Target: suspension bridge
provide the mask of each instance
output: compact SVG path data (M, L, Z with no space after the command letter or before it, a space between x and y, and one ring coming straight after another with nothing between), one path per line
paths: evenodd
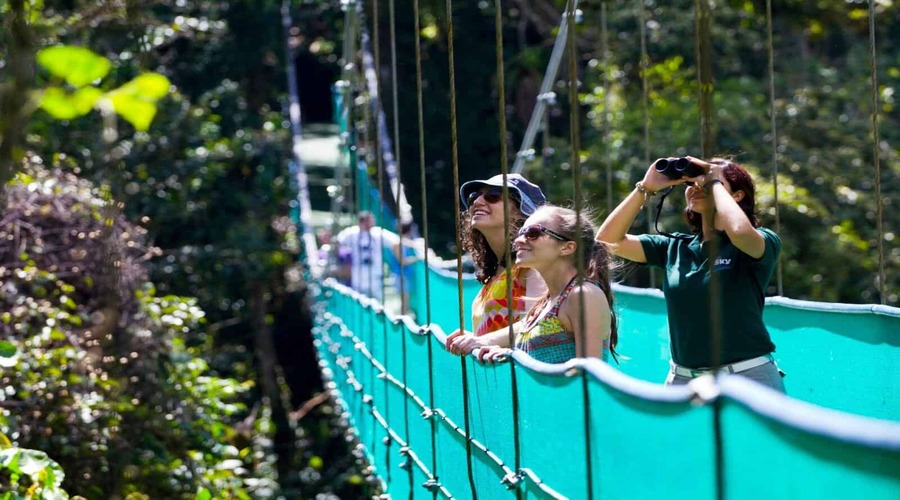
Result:
M765 322L777 347L776 361L788 371L786 396L734 375L704 376L685 386L662 386L670 355L665 305L661 291L616 285L621 361L613 366L596 359L576 359L560 365L544 364L516 351L507 364L483 365L470 358L452 356L443 349L447 333L467 323L471 304L481 285L463 271L461 254L452 270L430 258L416 263L409 315L327 278L315 263L314 205L344 221L358 210L371 210L382 228L417 219L428 247L428 206L414 218L400 181L401 162L394 149L399 138L396 127L391 135L379 94L378 22L370 21L376 42L373 46L361 3L345 2L344 78L335 87L337 133L327 137L341 151L330 171L308 172L314 152L304 152L299 110L293 114L298 204L316 316L315 345L328 389L340 405L360 457L365 457L392 498L839 498L900 499L900 309L880 304L858 305L802 301L779 296L766 298ZM566 47L574 76L574 29L576 2L567 4L539 102L546 102ZM534 151L533 141L544 120L545 106L537 106L512 170L520 171ZM709 47L709 19L698 10L699 88L712 80L702 60ZM702 147L707 154L715 143L707 129L711 103L700 96ZM573 171L578 176L578 115L572 112ZM310 192L325 184L333 187L329 201L310 202ZM453 80L453 3L447 1L451 75ZM369 137L359 138L352 114L364 116ZM421 59L417 57L418 117L422 119ZM375 166L359 154L358 140L374 149ZM420 132L420 174L425 187L423 136ZM498 64L500 101L504 103L501 54ZM880 247L880 283L885 286L883 251ZM394 36L394 4L390 0L391 44ZM414 1L416 33L420 32L418 1ZM509 173L503 144L501 172ZM396 82L396 57L392 58L392 82ZM505 136L505 119L500 115L501 136ZM359 89L351 84L355 77L364 83ZM455 106L455 87L451 85L451 106ZM581 199L576 178L574 200ZM456 137L451 154L456 161Z

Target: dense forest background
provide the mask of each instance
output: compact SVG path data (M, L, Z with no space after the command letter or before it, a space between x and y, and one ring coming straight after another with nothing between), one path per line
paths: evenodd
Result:
M310 320L296 227L288 215L296 195L288 166L291 148L286 108L285 46L296 56L304 118L308 123L332 120L331 87L340 74L344 34L342 1L289 2L294 19L285 42L280 2L265 0L152 1L0 0L0 204L0 453L9 458L0 468L2 490L56 489L90 498L309 498L322 491L345 499L374 495L379 488L353 439L344 435L346 420L325 397L309 341ZM784 296L814 300L898 305L897 184L898 115L894 95L900 79L900 8L890 2L873 2L877 86L873 100L869 8L867 2L772 1L774 96L770 96L766 4L762 1L714 1L712 28L716 153L734 155L756 173L763 221L772 228L777 208L784 245ZM603 213L627 192L655 157L700 153L693 1L637 2L582 1L576 56L583 196ZM379 32L380 78L391 130L396 122L401 175L417 218L424 193L436 207L453 200L446 4L421 0L427 193L420 185L412 2L396 0L396 57L391 53L388 0L363 4L367 29ZM481 178L501 172L494 2L453 3L460 179ZM503 140L512 159L533 107L565 2L516 0L502 4L506 134ZM555 87L558 103L550 112L547 154L528 164L524 174L543 184L551 200L560 204L573 197L566 62ZM447 257L455 254L452 210L430 212L431 246ZM660 226L679 229L679 200L665 206ZM92 50L55 59L42 50L60 45ZM884 251L885 295L879 294L879 238ZM879 181L883 211L880 234L875 185ZM629 282L647 285L650 277L634 272ZM872 113L877 110L879 141L874 140ZM778 166L777 206L772 178ZM399 77L391 82L393 56ZM399 114L392 114L395 87Z

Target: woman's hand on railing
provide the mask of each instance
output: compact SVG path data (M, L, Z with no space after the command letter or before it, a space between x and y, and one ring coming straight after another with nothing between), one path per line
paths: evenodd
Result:
M512 349L498 346L488 346L484 347L478 348L473 351L473 355L480 361L487 364L491 364L506 361L512 352Z
M446 348L450 353L458 355L467 355L477 348L482 347L485 345L480 339L470 332L457 329L446 338Z

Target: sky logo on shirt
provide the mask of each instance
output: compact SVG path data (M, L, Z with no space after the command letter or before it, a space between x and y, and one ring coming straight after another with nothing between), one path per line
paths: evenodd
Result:
M731 258L720 258L715 258L713 270L718 270L727 269L731 268L733 259Z

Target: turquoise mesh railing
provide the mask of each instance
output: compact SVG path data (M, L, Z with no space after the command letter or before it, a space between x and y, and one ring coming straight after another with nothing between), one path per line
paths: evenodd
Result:
M774 356L787 375L785 383L792 397L830 408L885 419L900 420L900 316L897 309L878 305L856 305L810 302L770 296L765 309L765 319L777 349ZM620 335L618 350L622 355L618 368L630 376L647 381L661 383L667 374L670 355L667 320L664 298L659 290L615 286L616 308L623 318L619 325ZM424 319L427 302L431 302L432 321L451 331L458 328L457 273L430 269L431 298L414 293L410 303L417 316ZM467 328L471 329L470 305L481 285L473 279L464 279L463 283ZM424 282L425 266L418 265L416 283ZM851 398L847 393L849 387L855 388Z
M433 324L424 330L409 318L387 315L378 304L329 280L320 290L315 338L321 365L354 431L390 495L400 498L454 497L511 498L515 487L526 498L568 497L573 498L839 498L896 499L900 488L900 392L898 374L900 310L879 306L851 306L770 299L765 316L778 347L777 358L786 371L789 398L735 376L721 376L717 385L706 377L687 387L662 387L668 355L664 302L656 292L617 287L623 364L609 366L598 360L575 360L563 365L546 365L517 352L509 363L488 366L444 352L445 332L457 328L456 280L442 271L431 270L431 299L413 293L414 309L431 300ZM715 402L721 403L720 461L716 461ZM463 282L467 305L479 285L470 279ZM462 390L463 369L468 377L468 421Z

